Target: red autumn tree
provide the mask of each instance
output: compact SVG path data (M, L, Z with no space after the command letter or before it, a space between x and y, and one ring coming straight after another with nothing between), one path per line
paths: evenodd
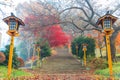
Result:
M36 16L37 15L32 14L28 14L30 15L24 18L26 19L24 21L26 25L23 29L24 30L21 30L26 32L27 31L30 36L30 34L35 36L33 37L35 38L37 38L35 37L40 38L40 36L43 36L41 35L45 33L44 32L46 29L46 27L50 27L52 25L57 24L59 19L53 15L40 15L40 14Z
M68 44L70 40L71 39L69 35L68 35L64 32L63 31L61 27L59 26L61 25L53 25L53 26L46 28L46 33L45 37L48 41L50 44L50 46L54 47Z
M52 7L53 6L48 4L48 6L46 5L42 5L35 2L35 3L28 5L31 7L27 7L23 8L27 10L25 11L29 11L25 13L27 14L24 18L25 20L24 21L26 25L23 29L22 31L24 31L23 37L24 35L26 40L27 39L29 38L29 37L35 41L33 42L36 42L40 40L38 39L45 38L46 38L50 44L51 46L55 46L64 45L68 43L70 38L67 34L63 32L60 26L59 27L55 27L57 23L58 24L60 23L60 19L58 18L61 18L57 15L54 14L58 12L58 11ZM40 8L33 6L36 5L40 6ZM24 6L27 5L26 3ZM49 7L48 8L48 9L45 8ZM52 11L54 12L51 12Z

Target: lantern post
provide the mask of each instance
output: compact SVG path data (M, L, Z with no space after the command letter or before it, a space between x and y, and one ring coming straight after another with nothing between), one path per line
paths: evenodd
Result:
M41 59L40 50L41 52L40 45L37 44L36 47L36 49L38 56L37 66L40 68L41 64L41 60L39 59Z
M83 56L84 60L84 65L86 68L86 53L88 44L84 43L81 45L83 46L84 58Z
M7 32L8 35L11 36L10 50L9 53L8 68L8 73L7 73L9 80L10 78L10 77L12 69L12 61L14 46L14 37L20 36L19 35L19 31L18 33L19 27L20 25L24 26L25 25L22 20L18 18L12 13L11 12L11 16L9 16L3 19L4 22L9 26L9 30Z
M110 41L110 37L114 31L112 27L112 26L115 22L117 19L118 18L114 16L109 13L109 10L105 15L99 18L97 22L97 25L101 25L103 30L104 35L105 33L106 40L106 44L108 56L108 60L109 70L110 77L114 76L113 75L112 67L112 63L111 50Z

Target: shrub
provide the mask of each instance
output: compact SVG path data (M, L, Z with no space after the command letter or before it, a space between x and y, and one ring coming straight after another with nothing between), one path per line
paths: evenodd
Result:
M0 63L4 62L6 59L5 55L3 54L5 53L0 52Z
M24 62L24 60L22 58L18 57L17 60L18 60L20 64L19 63L19 67L21 67L25 65Z
M95 40L91 38L80 36L76 38L75 38L72 43L71 46L72 50L72 54L76 55L76 51L77 53L76 48L76 44L78 47L78 55L77 56L81 58L83 58L83 49L82 51L83 47L82 44L84 43L88 44L86 53L87 57L95 57Z
M104 69L108 67L108 64L106 60L101 58L94 58L90 63L90 67L96 69Z
M45 57L47 57L51 55L51 51L50 46L47 42L42 46L41 47L41 59Z

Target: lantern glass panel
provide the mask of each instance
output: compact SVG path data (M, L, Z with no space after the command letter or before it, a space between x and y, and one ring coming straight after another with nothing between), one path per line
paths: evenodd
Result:
M86 48L86 46L83 46L83 48Z
M10 21L10 30L16 30L16 22L14 21Z
M111 27L110 19L105 19L104 22L104 28L110 29Z

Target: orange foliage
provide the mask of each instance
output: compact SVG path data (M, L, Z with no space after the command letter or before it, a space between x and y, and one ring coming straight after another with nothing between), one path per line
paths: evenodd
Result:
M120 53L120 49L118 49L120 48L116 49L118 53Z
M25 65L23 59L19 57L16 59L20 62L19 67L21 67Z
M94 39L96 39L96 48L99 48L103 46L104 41L104 37L103 33L98 32L98 36Z
M5 53L0 52L0 63L4 62L6 59L5 55L3 54Z
M87 37L92 37L92 35L91 34L87 34Z
M115 43L116 41L115 45L118 46L120 45L120 32L119 32L116 38Z

